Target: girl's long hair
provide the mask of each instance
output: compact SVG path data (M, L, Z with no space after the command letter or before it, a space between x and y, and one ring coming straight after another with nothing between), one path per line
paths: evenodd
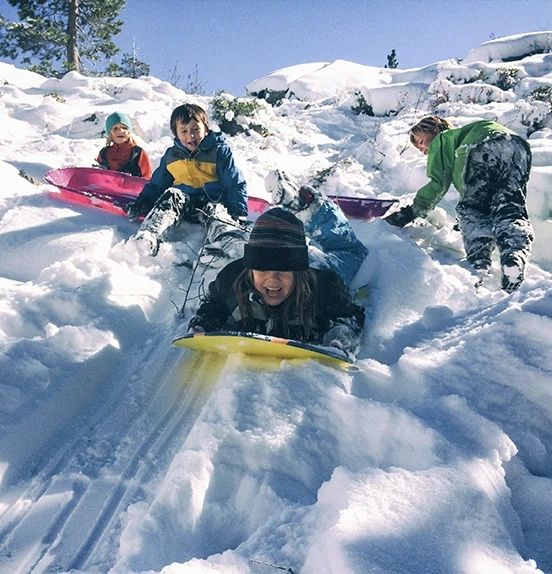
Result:
M294 288L292 293L280 306L279 312L276 318L278 328L285 338L297 338L301 340L307 340L312 338L315 322L315 303L317 295L318 286L315 273L310 269L300 271L294 271ZM254 330L254 319L251 307L250 294L255 291L251 270L245 268L235 280L233 285L245 330ZM297 325L290 326L290 321L297 318Z

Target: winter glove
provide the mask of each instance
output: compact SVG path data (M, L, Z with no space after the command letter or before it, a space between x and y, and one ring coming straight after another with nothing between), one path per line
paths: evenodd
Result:
M187 334L189 335L194 334L205 333L205 332L204 328L200 325L197 325L189 327Z
M337 339L333 339L328 343L328 347L331 347L339 350L344 353L343 348L343 346L342 342Z
M127 209L127 214L130 221L134 221L139 219L141 217L147 215L152 208L154 204L149 200L140 196L138 198L128 204Z
M386 218L385 219L388 223L396 227L400 227L401 228L410 223L418 217L414 211L414 209L411 204L400 209Z
M337 323L324 334L322 338L322 345L325 346L337 349L350 359L354 359L358 349L359 337L355 335L347 325Z
M253 222L249 220L247 216L245 215L241 215L243 216L233 216L233 218L237 223L240 227L247 230L252 228L253 224Z
M337 351L338 351L346 358L354 360L355 356L353 352L351 351L344 350L341 341L334 339L326 346Z

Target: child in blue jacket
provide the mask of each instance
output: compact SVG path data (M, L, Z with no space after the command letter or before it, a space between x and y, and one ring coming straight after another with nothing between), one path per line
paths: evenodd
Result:
M238 220L248 215L246 182L240 170L236 167L232 153L222 133L210 131L207 114L199 105L185 104L176 108L171 115L170 128L175 137L173 146L166 151L159 165L137 199L127 206L130 221L146 216L135 238L147 241L151 254L155 255L165 234L184 220L195 222L200 221L200 214L211 204L219 203L225 207L231 218Z

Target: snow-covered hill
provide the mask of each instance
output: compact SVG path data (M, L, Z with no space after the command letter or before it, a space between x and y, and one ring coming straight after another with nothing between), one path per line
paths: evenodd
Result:
M537 240L522 290L509 297L499 290L497 274L476 293L475 278L462 257L461 239L452 229L457 193L451 190L426 226L398 230L380 221L352 223L370 252L354 284L369 284L365 333L356 373L345 373L313 362L258 365L242 356L208 358L170 347L173 337L186 326L176 315L190 285L190 266L202 241L203 229L189 225L153 259L138 252L128 239L137 227L116 215L58 202L47 185L34 185L18 175L19 170L40 180L50 168L91 165L102 145L103 120L116 109L137 119L154 167L172 140L168 124L172 109L187 100L210 108L213 98L189 95L157 79L86 78L74 73L54 81L0 62L0 571L19 573L184 573L423 574L552 573L552 218L552 31L495 40L474 49L461 63L453 59L412 70L377 69L348 62L306 64L272 73L249 84L248 90L278 101L278 105L263 104L253 120L268 136L254 130L228 138L253 195L264 197L263 179L276 166L305 181L326 174L322 189L337 194L410 198L425 181L425 158L408 144L408 128L427 112L446 115L458 126L482 118L498 120L529 139L534 155L528 202ZM201 285L191 285L187 315L193 311ZM374 115L352 113L352 106Z

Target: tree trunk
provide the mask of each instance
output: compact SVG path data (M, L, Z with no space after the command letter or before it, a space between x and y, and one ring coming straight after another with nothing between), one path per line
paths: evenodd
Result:
M68 71L80 71L80 67L77 36L77 28L79 4L79 0L69 0L67 34L68 34L67 49L67 55Z

